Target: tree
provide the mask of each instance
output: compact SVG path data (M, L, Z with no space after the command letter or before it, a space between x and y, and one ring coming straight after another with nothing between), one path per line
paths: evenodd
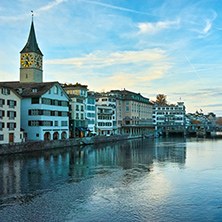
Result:
M202 122L201 121L196 119L192 119L191 122L191 124L202 124Z
M166 105L167 103L166 97L168 97L166 95L162 94L158 94L156 97L156 103L159 105Z
M222 126L222 117L221 117L217 118L217 119L215 123L220 126Z

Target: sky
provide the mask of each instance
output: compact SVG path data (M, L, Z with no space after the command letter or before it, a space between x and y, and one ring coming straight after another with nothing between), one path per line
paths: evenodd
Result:
M34 24L38 45L44 55L43 60L43 81L58 81L62 83L80 83L88 86L89 90L98 92L116 89L126 89L140 94L155 101L157 94L166 94L168 103L175 104L179 101L184 101L187 112L203 111L205 113L214 112L218 116L222 116L222 10L222 0L216 0L118 0L9 0L0 2L0 81L19 81L20 52L25 45L29 34L32 18L31 9L34 13Z

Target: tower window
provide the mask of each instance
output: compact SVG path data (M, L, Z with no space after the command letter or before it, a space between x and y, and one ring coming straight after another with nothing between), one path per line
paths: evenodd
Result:
M28 74L26 74L26 80L28 78Z

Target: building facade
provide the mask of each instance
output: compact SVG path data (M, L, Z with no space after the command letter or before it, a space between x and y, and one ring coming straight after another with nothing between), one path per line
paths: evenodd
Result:
M88 92L88 95L86 99L86 115L85 113L86 119L88 123L89 134L91 133L95 133L95 123L96 119L95 112L95 97L94 92Z
M186 108L184 104L184 102L177 102L177 104L175 105L167 105L169 104L162 105L158 105L156 102L153 108L153 124L155 125L155 129L160 132L165 134L172 133L185 133L186 129Z
M9 87L19 94L22 99L21 102L21 126L24 131L24 136L26 140L50 140L65 139L69 138L69 98L68 96L58 82L31 83L9 82L1 82L0 86Z
M135 135L140 134L149 134L150 131L153 130L152 112L154 103L147 98L142 96L140 93L136 93L123 89L125 90L112 90L108 93L115 96L116 98L116 111L117 121L118 133L125 134Z
M22 99L16 92L11 89L5 87L0 87L0 144L15 143L17 143L22 142L23 138L23 133L21 130L21 123L20 119L21 107L21 99Z
M86 136L87 132L88 122L86 118L86 105L88 86L86 85L82 85L79 83L75 83L77 84L72 84L66 85L68 84L63 85L63 88L70 98L70 122L69 126L70 132L70 137L74 138L75 137L82 137Z

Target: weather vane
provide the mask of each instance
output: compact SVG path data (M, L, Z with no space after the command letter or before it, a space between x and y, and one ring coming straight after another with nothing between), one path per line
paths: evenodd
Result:
M31 9L32 16L33 18L34 14L33 9L32 11Z

